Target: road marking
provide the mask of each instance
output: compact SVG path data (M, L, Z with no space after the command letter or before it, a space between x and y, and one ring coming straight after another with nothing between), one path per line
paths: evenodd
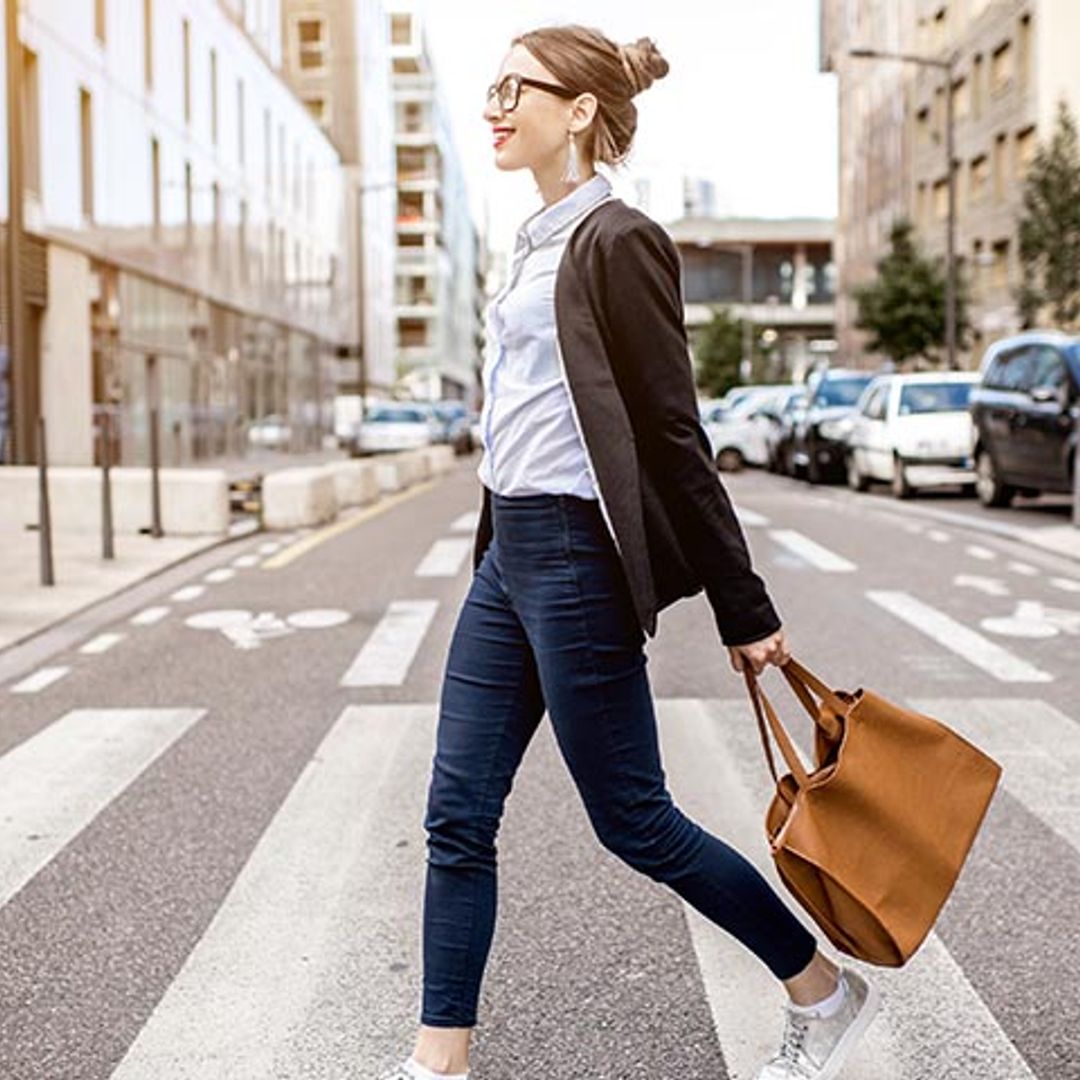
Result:
M1040 670L973 630L934 608L901 591L871 590L865 594L872 601L929 637L943 647L957 654L984 671L1005 682L1051 682L1055 676Z
M185 602L199 598L207 591L204 585L195 584L183 587L179 589L170 596L171 600L179 602Z
M997 558L996 552L980 545L967 545L965 549L966 553L977 559L984 561L990 561Z
M119 633L102 633L89 640L78 649L81 654L96 655L106 652L122 640L126 635Z
M814 567L825 572L851 572L857 569L856 565L815 542L805 535L794 530L769 530L770 537Z
M291 635L299 631L328 629L342 625L350 620L349 612L335 609L311 609L295 612L283 618L271 611L255 613L242 609L225 609L198 613L185 620L185 625L192 629L218 631L238 649L247 650L259 648L266 642Z
M475 532L478 527L479 521L479 511L469 511L459 516L451 525L451 531Z
M999 634L1035 638L1053 637L1062 632L1071 635L1080 634L1080 612L1046 606L1040 601L1019 601L1013 614L1005 617L983 618L980 624L983 628Z
M132 625L143 626L152 625L160 621L169 614L170 608L166 606L158 606L145 609L134 616L129 620Z
M464 561L471 551L473 544L472 538L443 538L435 541L415 571L415 577L452 577L457 575Z
M950 542L951 538L950 534L942 530L936 529L929 529L926 533L927 538L939 543L945 543Z
M209 583L214 584L226 582L236 576L236 570L226 567L213 570L204 576L204 580Z
M386 805L404 806L399 823L422 811L422 783L430 750L432 706L381 705L345 708L313 754L263 834L206 929L111 1076L111 1080L157 1080L161 1078L300 1076L309 1072L312 1061L341 1061L340 1031L326 1010L371 1019L375 1007L395 1009L385 981L388 962L414 944L416 932L408 901L423 865L415 847L396 852L393 836L414 835L411 828L388 835L379 831ZM360 1037L358 1076L375 1074L374 1053ZM416 780L399 783L406 764L413 767Z
M335 609L311 609L290 614L285 618L288 625L297 629L323 629L336 627L349 621L350 617L348 612Z
M1050 579L1050 584L1055 587L1064 591L1075 593L1080 593L1080 581L1072 579L1060 577L1055 577Z
M380 621L375 627L340 682L341 686L350 687L402 685L409 668L430 625L438 606L438 600L398 600L391 603Z
M959 587L969 587L988 595L998 597L1009 596L1010 590L1001 579L962 574L954 576L953 583Z
M63 678L71 671L70 667L64 666L54 666L40 669L11 687L11 692L21 694L37 693Z
M735 506L734 510L741 524L745 527L763 527L769 524L769 519L764 515L752 510Z
M1008 562L1008 568L1014 572L1023 576L1037 576L1039 572L1037 568L1029 564L1014 560Z
M239 556L232 561L231 565L238 568L249 568L257 566L261 560L259 556L255 554L247 554Z
M262 569L269 570L282 568L321 544L396 506L402 502L420 495L435 485L435 479L415 484L405 491L392 494L381 497L378 503L345 519L308 534L301 533L301 539L264 562Z
M4 904L203 714L205 709L80 709L72 711L0 757L0 905Z
M243 609L222 609L202 612L185 618L185 625L194 629L220 630L249 622L254 618L254 613Z
M279 551L282 545L278 542L271 541L262 543L257 549L258 553L264 555L272 555Z
M883 1007L851 1058L845 1076L882 1078L950 1076L960 1059L973 1074L991 1080L1034 1080L1034 1075L938 935L931 933L901 972L845 961L866 974L882 991ZM754 723L745 702L662 699L656 702L663 760L680 805L692 819L745 854L782 897L788 896L777 876L762 826L762 812L773 793ZM749 1080L778 1046L782 1024L783 992L759 959L684 901L683 907L728 1073L734 1080ZM821 933L792 899L787 905L819 940ZM952 702L961 710L967 702Z

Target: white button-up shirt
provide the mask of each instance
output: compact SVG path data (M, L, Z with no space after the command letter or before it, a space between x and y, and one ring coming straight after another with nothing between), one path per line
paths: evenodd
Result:
M519 227L507 282L485 309L486 338L482 378L484 394L480 425L483 454L476 473L483 484L496 493L507 496L549 493L595 499L599 496L576 420L557 347L554 296L557 268L571 231L586 213L613 195L610 182L599 172L568 195L533 214Z

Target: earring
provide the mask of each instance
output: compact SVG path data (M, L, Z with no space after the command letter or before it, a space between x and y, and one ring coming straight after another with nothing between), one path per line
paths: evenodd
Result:
M569 146L566 165L564 172L561 178L565 183L572 184L578 183L581 175L579 162L574 133L570 131L569 136Z

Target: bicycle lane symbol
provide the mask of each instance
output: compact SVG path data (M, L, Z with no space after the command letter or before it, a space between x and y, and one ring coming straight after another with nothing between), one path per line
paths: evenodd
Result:
M185 625L193 629L219 632L238 649L249 650L260 648L264 643L306 630L328 629L342 625L350 620L349 613L336 609L313 609L298 611L283 617L268 611L257 613L242 609L219 609L195 614L185 619Z

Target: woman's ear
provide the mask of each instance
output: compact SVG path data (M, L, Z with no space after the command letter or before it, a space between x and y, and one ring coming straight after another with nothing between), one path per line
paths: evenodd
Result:
M590 93L583 93L577 97L571 105L570 120L570 129L576 135L584 132L591 124L596 114L598 103L597 97Z

